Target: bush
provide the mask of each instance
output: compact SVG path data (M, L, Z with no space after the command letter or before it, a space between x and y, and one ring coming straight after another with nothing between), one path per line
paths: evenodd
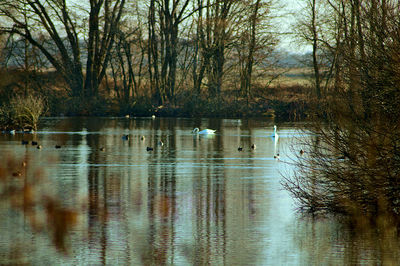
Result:
M377 217L396 217L398 224L400 211L400 130L399 126L400 118L396 112L388 111L392 105L388 104L379 105L378 101L372 97L361 99L362 107L354 105L349 93L345 92L341 94L337 94L325 104L321 103L315 110L316 116L314 122L307 129L316 137L300 139L300 144L305 152L302 156L297 150L296 169L294 175L285 178L283 185L292 194L299 204L301 209L314 213L338 213L347 215L351 217L367 217L373 220Z
M4 104L0 109L0 128L7 130L11 130L26 129L37 130L37 127L40 116L45 112L45 101L42 97L38 96L30 95L26 96L17 96L12 97L8 104Z

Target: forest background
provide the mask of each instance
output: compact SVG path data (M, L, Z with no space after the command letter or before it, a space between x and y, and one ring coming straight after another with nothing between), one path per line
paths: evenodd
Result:
M39 97L45 105L46 114L51 116L66 115L117 115L148 116L154 114L161 116L207 116L211 117L276 116L282 119L298 120L305 117L311 89L307 79L313 76L311 65L311 53L293 53L281 48L280 40L286 40L290 33L281 26L292 16L282 1L264 0L237 1L231 0L185 0L161 1L93 0L86 2L50 0L43 1L25 0L10 1L6 0L0 3L0 43L1 47L0 70L0 100L4 106L17 95L25 97L32 96Z

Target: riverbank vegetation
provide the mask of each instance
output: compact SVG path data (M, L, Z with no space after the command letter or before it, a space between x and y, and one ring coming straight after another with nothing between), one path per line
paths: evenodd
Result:
M134 116L149 116L154 115L168 117L174 116L187 117L258 117L262 116L273 117L283 120L297 120L304 119L309 105L309 96L312 89L307 83L307 79L302 77L303 73L296 70L296 76L303 83L297 84L292 82L293 78L288 74L274 79L274 85L257 84L253 86L251 101L241 96L239 89L233 87L223 89L220 99L210 98L206 92L199 95L195 94L189 89L180 91L177 95L174 103L166 102L161 106L154 103L145 86L137 92L137 96L130 102L123 101L110 90L104 87L100 88L99 96L92 98L88 101L84 101L79 97L71 97L63 86L63 82L56 72L30 73L36 78L31 80L30 93L39 94L46 102L46 116L123 116L127 115ZM2 101L5 105L13 95L24 95L24 72L17 70L3 70L0 79L0 83L4 84L1 96ZM35 80L41 83L35 84ZM282 72L287 70L279 70Z
M7 102L4 102L0 107L0 129L7 131L15 130L28 131L37 130L37 128L40 116L45 112L46 104L44 100L41 96L37 96L29 95L25 97L23 96L17 95L13 97Z
M0 12L4 21L0 30L2 41L2 73L6 73L0 82L1 98L7 100L10 95L38 93L47 99L49 110L48 115L115 115L148 116L153 114L165 116L202 116L235 117L269 115L289 119L304 119L309 87L298 84L282 85L276 81L288 70L281 65L281 54L276 51L279 38L277 26L279 10L278 3L272 0L255 0L241 1L227 0L197 1L129 1L121 0L93 1L90 5L61 1L15 1L7 0L0 3Z
M308 130L317 137L302 141L304 153L297 156L296 163L297 167L295 176L285 178L284 185L298 201L300 209L314 213L338 213L351 216L358 223L362 221L396 229L399 224L400 198L400 104L398 100L400 96L400 33L398 25L399 3L391 1L307 1L308 16L301 21L303 35L314 47L314 86L319 105L314 108L312 122ZM325 58L330 58L330 71L328 76L319 73L319 57L323 52L328 54Z

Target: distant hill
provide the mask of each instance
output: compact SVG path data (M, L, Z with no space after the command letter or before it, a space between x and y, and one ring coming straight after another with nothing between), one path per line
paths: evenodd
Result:
M278 65L278 67L287 68L300 67L300 68L304 67L308 67L311 66L312 60L312 55L310 52L304 53L295 53L284 50L277 50L276 52L275 50L275 55L279 58Z

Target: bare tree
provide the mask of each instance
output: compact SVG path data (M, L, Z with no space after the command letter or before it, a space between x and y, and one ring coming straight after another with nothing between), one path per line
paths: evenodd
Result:
M316 93L318 98L322 98L321 97L320 76L319 65L317 58L318 46L318 37L316 21L316 0L312 0L311 2L310 0L312 18L311 27L312 35L312 39L313 53L312 51L313 59L313 64L315 79L315 85Z
M114 44L116 35L123 10L125 4L125 0L91 0L90 3L89 24L88 41L88 56L86 64L86 68L85 91L87 95L97 95L99 86L105 75L110 58L111 50ZM99 18L104 15L104 22Z
M258 67L258 73L262 70L266 69L266 63L277 43L277 39L273 32L271 22L273 18L272 13L273 1L253 0L244 2L243 12L244 14L243 22L240 23L243 27L238 27L238 38L236 46L237 48L238 60L240 76L240 89L241 93L246 99L247 103L249 103L253 81L255 74L255 67ZM257 79L260 76L256 76Z
M78 19L86 14L83 8L79 9L77 6L67 5L66 0L57 1L53 0L40 1L36 0L5 0L0 3L0 12L7 20L1 29L2 32L17 35L26 40L33 46L38 48L41 52L64 79L71 90L71 95L77 97L97 96L99 86L105 75L109 59L110 51L114 43L115 33L123 11L125 0L91 0L89 10L87 44L86 50L87 52L86 69L83 68L81 52L86 48L81 48L81 32L85 25L85 20ZM24 16L29 16L34 23L28 24ZM46 44L39 41L41 36L45 36Z
M158 1L151 0L148 9L148 23L149 27L148 32L149 36L148 41L149 72L151 81L151 85L156 101L161 104L168 100L174 103L175 99L176 74L177 68L179 35L180 31L179 27L182 22L191 16L192 12L188 12L189 0L181 1L177 0L171 1L168 0Z
M148 9L148 46L147 44L148 50L148 68L150 83L150 88L152 92L153 98L157 101L159 105L163 103L163 95L160 86L158 55L158 48L159 44L158 35L156 34L157 30L156 11L156 0L151 0Z
M217 0L212 4L207 6L207 28L206 26L207 46L211 61L207 73L209 95L219 98L221 96L221 92L224 72L225 56L225 50L232 32L232 28L228 25L232 18L232 9L234 8L236 0Z
M114 90L121 101L126 104L131 105L132 103L138 95L138 91L142 81L143 68L145 53L145 49L143 46L143 42L141 29L139 26L131 29L125 27L117 33L116 40L115 49L113 49L111 62L112 77L114 84Z
M205 27L204 29L206 19L203 17L204 13L203 9L206 4L204 4L204 0L197 0L197 7L198 9L196 21L196 33L194 41L194 54L192 71L193 81L193 88L198 97L201 93L201 85L205 75L205 69L209 66L210 60L210 56L207 52L205 38Z
M341 72L333 77L339 77L340 81L332 83L336 87L319 105L310 130L321 140L317 145L312 141L303 140L304 155L298 155L296 174L283 183L299 202L301 207L313 212L324 211L336 213L343 213L357 217L363 216L374 220L377 216L392 220L398 226L399 201L400 145L400 104L397 100L400 96L399 80L400 50L398 18L399 14L399 3L382 0L370 1L355 0L349 1L329 0L328 7L337 15L329 18L341 22L335 32L341 36L336 36L337 59L333 65L333 72Z
M314 83L315 93L318 99L321 99L321 76L319 55L320 55L322 50L325 46L323 44L321 34L322 23L321 18L323 16L321 8L321 1L317 0L305 0L305 7L302 14L300 15L299 21L297 25L297 34L302 41L312 46L312 65L314 73Z
M233 46L233 35L235 28L239 23L240 19L244 14L239 12L243 9L240 1L230 0L205 0L207 1L199 0L197 2L196 33L194 49L195 53L193 68L192 70L194 91L198 94L200 94L202 84L205 79L207 80L206 86L208 90L208 94L212 97L220 98L225 71L224 67L226 62L226 56Z

